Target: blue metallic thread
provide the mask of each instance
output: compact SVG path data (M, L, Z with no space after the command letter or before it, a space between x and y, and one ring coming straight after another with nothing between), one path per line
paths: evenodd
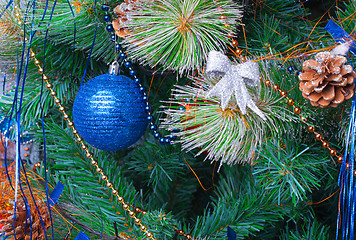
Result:
M145 132L147 125L147 114L145 110L146 102L142 100L142 95L139 91L139 87L129 78L123 75L115 76L117 75L104 74L90 80L82 86L75 99L73 107L73 117L76 128L84 140L91 145L96 148L109 151L115 151L127 148L136 142Z
M339 237L339 230L342 236L342 239L347 239L354 240L354 228L355 206L355 181L353 172L355 168L354 165L355 137L356 131L355 106L356 108L355 101L356 97L354 96L352 104L351 111L349 126L346 143L346 146L340 171L338 183L340 187L340 195L339 199L340 209L338 213L336 239L340 238ZM336 42L343 43L352 39L348 33L334 22L331 19L324 28L332 35ZM349 50L352 54L356 55L356 44L352 42ZM341 229L338 228L341 224ZM339 222L341 219L341 223Z

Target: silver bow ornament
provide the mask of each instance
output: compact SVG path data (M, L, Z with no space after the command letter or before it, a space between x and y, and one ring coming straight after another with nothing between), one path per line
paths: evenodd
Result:
M220 52L216 51L211 51L208 56L206 70L207 75L218 76L223 75L222 79L211 89L207 93L206 97L209 98L213 96L217 96L221 97L221 106L224 111L226 108L233 92L235 93L236 101L242 114L246 114L246 107L248 107L263 119L266 120L266 118L262 111L257 107L251 98L246 87L245 83L251 86L257 86L260 81L259 76L259 71L258 64L254 62L249 61L241 64L236 65L232 65L228 57Z

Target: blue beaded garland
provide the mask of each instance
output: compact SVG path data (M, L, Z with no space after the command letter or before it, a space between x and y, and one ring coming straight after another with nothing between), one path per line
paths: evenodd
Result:
M153 131L157 130L157 126L153 124L150 125L150 130Z
M176 136L175 136L171 134L171 135L168 136L168 138L172 141L174 141L176 138Z
M109 11L110 7L109 9L109 6L105 5L102 5L102 10L106 12Z
M73 107L73 117L76 128L84 140L94 147L104 150L111 151L115 151L127 148L136 142L145 132L147 125L147 114L145 110L146 103L142 98L142 94L139 93L139 87L128 77L121 75L104 74L90 80L81 87L75 99Z
M135 76L136 75L136 71L134 70L130 70L129 74L131 75L129 76Z
M187 109L183 106L180 106L178 109L181 111L185 111Z
M109 32L113 32L114 30L113 26L114 25L110 24L106 26L107 31Z
M126 54L124 53L120 53L120 57L123 61L126 57Z
M122 48L120 44L116 44L115 47L116 51L118 51L122 49Z
M287 70L291 73L294 71L293 67L290 66L290 68L289 66Z
M124 62L124 66L130 70L129 72L130 76L132 76L134 80L134 83L138 85L139 89L139 92L143 94L143 97L140 99L147 103L146 104L145 110L148 111L148 115L149 114L146 118L147 121L151 122L150 128L154 133L154 137L159 139L159 142L163 144L170 144L176 137L172 135L171 134L168 138L164 138L160 137L160 133L156 132L157 126L152 123L153 119L153 118L150 114L150 109L149 105L147 101L148 99L146 94L145 93L145 88L140 84L140 80L136 75L136 71L130 67L133 65L128 61L126 59L126 55L125 53L120 50L122 50L122 46L120 44L116 43L115 46L116 51L120 51L120 58L125 61ZM106 28L108 32L114 32L114 29L112 24L107 24ZM104 21L106 22L110 22L111 18L107 13L104 17ZM116 34L112 33L110 37L113 42L117 41ZM103 5L102 10L106 12L109 11L109 7L107 5ZM181 106L180 110L185 110L185 108ZM186 102L190 102L190 100L186 98ZM88 143L90 143L89 140ZM78 131L80 134L79 130ZM107 149L102 149L105 150Z
M107 22L108 22L112 19L111 18L109 15L105 15L104 17L104 21Z

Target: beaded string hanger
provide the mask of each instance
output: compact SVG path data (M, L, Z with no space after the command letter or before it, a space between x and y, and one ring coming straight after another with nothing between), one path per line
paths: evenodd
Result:
M136 84L138 84L140 91L143 95L143 100L146 101L146 105L145 109L147 113L147 119L150 123L149 124L149 128L153 133L154 137L159 140L159 143L164 144L170 144L177 138L171 134L165 137L163 137L158 131L157 125L153 124L154 119L151 113L151 108L149 104L147 95L145 89L141 83L141 81L137 75L137 73L134 69L131 62L127 60L127 56L122 47L117 41L118 37L115 32L114 28L111 22L111 18L109 14L110 7L106 5L102 5L102 9L105 13L103 19L107 24L106 29L110 34L110 40L115 43L115 50L123 62L123 65L129 70L129 74L133 79Z

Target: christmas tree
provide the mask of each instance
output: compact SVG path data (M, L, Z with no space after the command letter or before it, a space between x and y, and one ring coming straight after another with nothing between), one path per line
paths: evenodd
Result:
M355 116L353 63L356 50L354 39L356 1L312 1L168 0L73 0L39 1L1 0L0 20L1 26L0 65L3 93L0 99L1 128L0 159L0 239L268 239L354 239L354 166Z

